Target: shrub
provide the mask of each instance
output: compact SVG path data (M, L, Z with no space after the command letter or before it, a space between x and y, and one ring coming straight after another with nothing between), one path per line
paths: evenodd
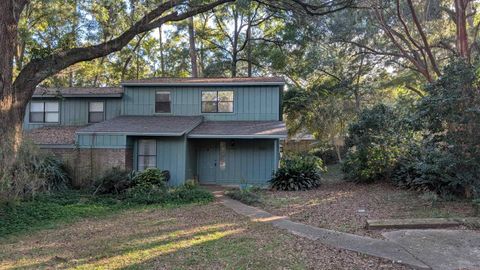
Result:
M480 113L478 106L480 99L479 82L474 67L461 60L452 62L444 69L443 74L440 78L426 87L427 95L421 99L417 108L416 116L419 122L423 124L423 139L418 147L411 149L410 153L400 158L392 174L392 180L400 186L418 190L427 190L435 192L443 197L454 196L474 197L480 194L480 137Z
M386 105L381 104L370 109L364 110L359 117L359 120L349 126L349 136L347 139L348 152L342 168L345 173L345 178L352 181L366 183L388 179L399 158L405 154L409 149L409 145L417 141L415 131L409 119L404 118L399 111Z
M41 159L40 164L36 165L34 171L40 175L40 176L46 180L47 190L65 190L70 184L71 179L66 168L65 164L59 159L53 155L44 155Z
M208 202L213 201L214 197L213 197L212 193L206 190L202 189L195 185L185 184L185 185L175 188L170 191L169 198L169 202L174 203L195 203Z
M164 203L168 201L168 191L165 185L157 186L159 185L140 184L142 185L137 185L130 188L126 190L124 199L130 202L140 204L153 204Z
M156 168L149 168L139 173L133 178L134 184L135 185L151 186L152 185L161 186L165 186L170 176L168 171L163 171L163 173L160 169Z
M94 194L119 194L123 192L127 189L133 186L133 180L135 173L118 167L114 167L104 172L102 176L97 180L96 189Z
M274 173L273 177L269 182L272 188L278 190L292 191L293 190L306 190L315 188L320 186L321 176L321 172L325 170L321 159L311 155L285 155L280 164L280 168Z
M231 190L226 192L225 195L235 200L237 200L246 204L251 205L259 204L261 201L261 197L254 191L250 189L234 189L236 190Z

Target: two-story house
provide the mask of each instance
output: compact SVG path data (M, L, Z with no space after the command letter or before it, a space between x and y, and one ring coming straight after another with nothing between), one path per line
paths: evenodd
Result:
M284 79L275 77L263 78L159 78L125 81L120 88L38 88L29 104L23 126L35 143L60 155L67 160L75 172L75 178L87 182L107 168L117 166L140 171L153 166L171 172L171 184L178 185L189 179L195 179L204 184L237 184L242 183L265 184L277 168L279 160L279 140L286 137L287 133L282 118L281 107Z

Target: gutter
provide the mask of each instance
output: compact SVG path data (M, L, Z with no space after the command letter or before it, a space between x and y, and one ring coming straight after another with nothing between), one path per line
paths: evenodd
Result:
M144 82L134 82L128 83L130 82L124 82L126 83L121 83L122 86L202 86L206 87L211 86L284 86L286 82L240 82L232 83L234 82L212 83L166 83Z
M216 135L215 134L209 135L211 134L206 135L198 134L192 134L187 136L189 137L187 138L217 138L236 139L260 139L264 138L271 139L276 139L287 138L287 135L224 135L220 134Z

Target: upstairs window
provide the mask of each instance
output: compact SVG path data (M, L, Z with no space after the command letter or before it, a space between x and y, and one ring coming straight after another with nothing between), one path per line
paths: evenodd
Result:
M104 115L105 117L104 110L104 102L90 102L89 105L89 115L88 117L89 123L96 123L104 121Z
M202 102L201 109L202 113L232 113L234 110L234 91L202 91Z
M155 168L156 166L156 140L152 139L142 139L138 141L138 156L137 154L138 162L138 171L142 171L148 168Z
M59 123L59 102L54 101L48 102L38 101L34 101L30 103L30 113L29 118L31 123Z
M155 101L155 112L158 113L170 113L171 111L171 105L170 92L166 91L158 91L156 92Z

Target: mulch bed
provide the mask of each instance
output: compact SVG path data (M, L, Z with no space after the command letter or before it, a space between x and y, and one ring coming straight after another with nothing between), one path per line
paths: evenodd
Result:
M366 219L408 218L449 217L459 217L470 216L473 212L471 204L467 202L457 201L437 201L433 207L432 202L422 198L421 194L395 187L387 183L365 184L357 184L340 180L325 184L316 190L292 192L268 191L262 193L263 202L258 206L276 215L288 216L293 220L324 228L362 235L366 235L374 237L381 237L381 231L369 231L365 229Z

